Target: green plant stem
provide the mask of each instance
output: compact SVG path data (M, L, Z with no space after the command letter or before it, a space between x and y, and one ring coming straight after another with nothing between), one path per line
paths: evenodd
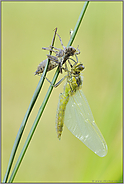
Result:
M49 59L46 65L43 73L37 86L33 96L30 103L27 111L22 122L19 130L16 137L12 150L9 161L7 169L4 177L3 182L6 183L11 169L14 158L20 141L25 127L29 116L32 110L38 96L44 81L46 74L49 62ZM56 34L57 30L57 29L56 27L55 31L52 42L51 46L52 45L53 47L54 43ZM50 50L50 56L52 52Z
M47 102L52 91L53 87L51 84L50 86L45 97L43 102L39 110L35 120L31 129L24 145L17 161L14 168L9 180L9 183L13 182L15 176L17 172L23 158L30 142L34 132L38 124L38 122L42 114ZM74 39L76 35L80 25L85 12L88 5L89 1L86 1L80 15L76 25L74 29L74 31L68 44L67 47L71 45L72 44ZM52 84L56 84L55 83L59 74L59 70L58 67L52 81Z
M12 173L8 182L11 183L12 183L15 176L19 167L24 156L26 151L31 139L38 124L40 118L42 114L47 102L52 91L53 87L51 84L46 95L43 101L41 106L40 107L37 115L35 120L29 133L24 145L17 161ZM57 72L56 72L52 81L53 85L57 79L59 72L58 74L58 69Z
M89 1L86 1L84 4L84 5L80 14L77 22L73 32L69 41L67 47L71 46L74 40L80 25L83 18L86 10L89 3Z

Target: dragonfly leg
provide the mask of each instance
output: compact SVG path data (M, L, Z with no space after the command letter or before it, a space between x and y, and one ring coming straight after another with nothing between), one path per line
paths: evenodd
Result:
M53 49L60 51L61 49L54 47L50 45L50 48Z
M58 64L58 66L60 62L59 61L57 56L47 55L48 59L49 59L54 62Z
M76 61L74 65L76 65L78 62L78 58L76 54L75 56L77 61Z
M63 43L61 37L56 33L59 38L59 39L64 50L67 48L63 45Z
M50 84L54 87L56 88L57 87L64 81L64 79L68 77L68 75L67 75L63 77L60 81L53 85L51 81L46 77L45 77ZM59 68L60 66L59 70L60 68L62 72L62 69L66 71L68 71L68 74L69 72L67 68L66 62L65 64L65 68L61 67L60 63L61 65L61 61L59 64L60 65Z
M49 59L54 62L59 66L59 70L61 74L62 72L62 61L60 57L60 61L59 61L57 56L55 56L47 55L48 59Z
M71 68L79 62L74 60L75 59L69 58L68 61L69 65L70 63ZM74 63L74 65L71 64L69 60L72 60ZM78 59L77 58L77 60L78 60Z
M53 48L45 47L47 48L43 47L41 48L44 50L46 50L51 51L57 54L59 52L52 49Z
M54 85L52 83L47 77L45 77L50 84L54 87L56 88L57 87L62 83L67 76L68 75L65 76L58 82Z
M79 45L78 44L77 51L79 51L74 54L76 55L80 54L80 50L78 49Z
M58 82L54 85L55 88L59 86L64 80L65 79L67 78L67 75L65 76Z

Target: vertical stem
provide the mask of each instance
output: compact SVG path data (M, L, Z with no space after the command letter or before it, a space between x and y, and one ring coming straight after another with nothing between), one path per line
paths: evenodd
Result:
M80 14L77 22L75 26L74 30L68 43L67 47L71 46L74 40L80 25L84 16L86 10L89 3L89 1L86 1L84 4L84 5Z
M27 111L22 122L16 137L12 150L9 161L7 169L4 177L3 182L6 183L11 169L14 158L18 147L23 133L25 127L29 116L32 110L38 96L44 81L46 74L49 63L49 59L46 65L43 73L37 86L33 96L30 103ZM51 46L52 45L53 47L55 39L57 30L57 29L56 27L55 31L52 42ZM50 51L50 56L52 52L53 51Z
M17 172L23 158L30 142L36 128L39 120L42 114L47 102L52 91L53 87L51 84L50 86L45 97L43 102L39 110L35 120L30 131L25 143L20 154L15 166L9 180L9 183L13 182L15 176ZM86 1L84 5L78 20L74 29L74 31L69 42L67 46L68 48L71 44L72 45L74 39L76 35L80 25L85 12L88 5L89 1ZM52 84L56 84L55 83L59 74L59 70L58 67L52 81Z

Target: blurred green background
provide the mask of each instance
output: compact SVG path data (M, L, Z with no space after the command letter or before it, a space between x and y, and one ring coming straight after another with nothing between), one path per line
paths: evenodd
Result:
M84 64L85 68L83 73L84 79L82 88L92 110L95 120L107 143L108 147L108 153L103 159L97 156L80 141L72 135L72 134L64 125L64 130L60 142L57 138L55 126L56 111L59 97L59 93L63 92L63 83L56 89L54 89L43 114L41 118L30 145L22 162L15 178L14 182L105 182L122 182L122 171L123 167L122 163L122 2L90 2L86 11L85 15L73 44L76 49L78 45L81 52L78 58ZM11 151L18 131L40 77L33 75L39 63L46 58L47 51L44 51L40 48L50 46L54 32L54 28L58 27L58 33L61 37L65 47L70 39L69 31L74 28L84 4L84 2L1 2L2 12L2 69L1 73L2 77L2 179L3 179L8 163ZM49 86L49 84L46 80L32 112L25 130L15 161L16 161L24 143ZM51 80L56 70L56 68L47 74L48 78ZM58 38L56 37L55 47L62 48ZM64 74L58 76L60 80Z

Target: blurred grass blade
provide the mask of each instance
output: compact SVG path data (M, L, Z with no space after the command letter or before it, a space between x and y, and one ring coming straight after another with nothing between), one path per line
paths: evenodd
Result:
M46 74L49 62L49 59L46 65L43 73L37 86L32 98L27 111L22 122L19 130L16 137L12 150L9 161L6 173L5 174L3 181L4 183L7 182L7 181L11 168L16 152L19 145L19 143L20 141L25 127L29 116L32 110L38 96L44 81ZM52 45L53 47L54 43L56 34L57 30L57 29L56 27L55 31L52 42L51 46ZM50 50L50 56L52 52Z
M38 122L42 114L48 100L52 91L53 87L51 84L44 99L41 106L40 107L38 113L34 122L27 138L21 152L17 161L14 168L9 180L9 183L12 183L17 172L23 158L30 142L36 128L38 124ZM85 12L88 5L89 1L86 1L80 15L78 20L74 29L74 31L72 35L70 40L69 41L68 46L70 46L73 42L74 39L76 35L80 25ZM59 70L58 67L52 81L52 84L56 84L55 83L59 74Z

